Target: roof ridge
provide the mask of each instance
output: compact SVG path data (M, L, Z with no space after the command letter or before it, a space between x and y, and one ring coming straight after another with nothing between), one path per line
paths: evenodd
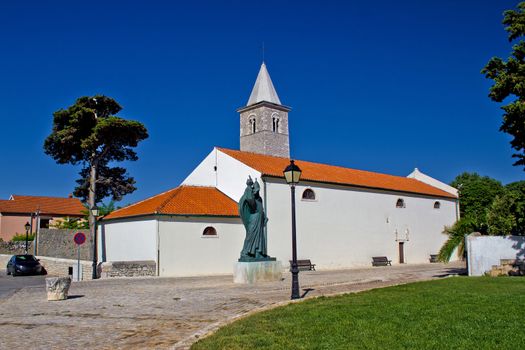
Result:
M168 196L155 210L155 214L160 212L164 207L168 203L172 200L179 194L182 187L183 186L179 186L173 189L173 193Z
M399 178L408 179L406 176L395 175L374 171L357 169L344 166L340 165L336 165L332 164L313 161L298 159L293 157L287 158L289 157L282 157L251 152L236 150L220 147L215 147L219 150L223 150L244 153L253 154L257 156L269 157L274 158L291 160L292 159L297 162L310 163L310 164L321 165L339 168L341 169L348 170L377 174Z
M76 197L70 197L52 196L47 196L37 195L39 196L31 195L25 195L13 194L9 197L21 197L40 198L44 198L63 199L75 199L80 200L80 198ZM14 200L16 200L15 198Z
M277 157L275 156L216 147L216 149L244 164L256 170L266 176L279 178L283 177L282 169L289 163L289 159L296 159L296 163L302 168L303 172L302 178L306 181L310 181L354 186L398 191L408 193L413 193L444 197L458 198L457 196L425 182L419 181L413 182L414 179L409 177L353 168L337 165L315 162L293 158Z

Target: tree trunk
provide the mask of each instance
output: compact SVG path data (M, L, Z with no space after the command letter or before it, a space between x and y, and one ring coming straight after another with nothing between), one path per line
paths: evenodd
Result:
M89 222L90 232L93 242L93 279L97 278L96 277L96 266L98 261L97 257L96 236L96 225L95 218L92 211L95 207L96 203L96 191L97 169L97 164L93 160L90 168L89 189L88 205L89 209Z

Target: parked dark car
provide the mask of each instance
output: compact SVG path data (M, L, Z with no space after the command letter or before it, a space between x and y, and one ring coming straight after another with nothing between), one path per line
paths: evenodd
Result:
M29 255L15 255L11 257L7 264L7 274L12 276L23 275L44 275L47 273L44 267L39 263L39 259L36 259L33 255Z

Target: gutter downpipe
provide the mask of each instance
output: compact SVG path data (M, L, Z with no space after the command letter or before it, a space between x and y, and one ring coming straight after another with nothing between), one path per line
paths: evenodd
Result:
M158 214L157 210L155 213L156 223L156 241L157 257L156 270L157 276L160 276L160 238L159 221L160 217L156 214Z

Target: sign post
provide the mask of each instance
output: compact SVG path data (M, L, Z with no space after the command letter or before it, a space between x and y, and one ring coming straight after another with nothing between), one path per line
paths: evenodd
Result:
M77 261L77 281L80 281L80 245L81 245L85 242L86 238L85 234L81 232L77 232L74 236L74 242L76 243L77 247L77 254L78 258Z

